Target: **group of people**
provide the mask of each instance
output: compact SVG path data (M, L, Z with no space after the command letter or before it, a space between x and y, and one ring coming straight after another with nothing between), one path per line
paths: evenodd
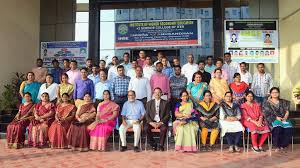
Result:
M112 66L107 66L105 61L101 60L99 65L94 65L91 59L86 60L86 66L78 70L76 60L63 59L64 68L60 68L58 60L53 60L53 68L50 72L44 67L41 59L37 59L37 66L32 71L27 73L27 80L20 85L20 94L22 98L22 104L16 117L7 127L7 142L9 148L19 148L24 146L26 129L28 129L28 146L37 147L66 148L83 151L91 150L106 151L108 139L115 129L119 131L121 143L121 151L127 151L126 134L129 128L134 132L134 151L139 152L139 147L141 132L144 131L150 142L152 149L163 151L166 137L171 122L175 143L175 151L197 152L196 140L199 132L203 151L212 151L219 134L227 139L230 152L240 152L239 144L240 139L245 130L251 132L252 148L254 152L264 152L263 145L268 136L272 135L273 143L276 147L276 151L282 150L289 145L292 135L293 127L289 117L289 109L290 103L286 100L280 98L280 88L274 87L271 74L265 72L265 65L261 63L257 64L257 72L252 76L247 70L247 64L243 62L239 64L232 61L230 53L224 53L224 60L219 58L215 60L210 56L196 64L192 54L187 55L187 63L181 67L179 58L174 58L172 65L162 52L157 53L157 61L152 64L151 56L146 56L145 51L140 51L138 59L130 62L130 53L123 53L123 63L119 64L119 57L112 57ZM155 141L153 133L159 133L159 141ZM206 142L210 131L209 143Z

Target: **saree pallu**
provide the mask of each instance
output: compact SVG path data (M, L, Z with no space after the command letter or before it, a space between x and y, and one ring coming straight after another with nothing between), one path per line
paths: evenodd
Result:
M28 128L28 145L34 147L47 147L48 143L48 129L54 120L54 115L53 115L43 120L45 121L41 122L34 119L30 122L30 124ZM36 105L35 109L36 113L38 116L42 116L51 112L55 111L55 106L53 103L49 103L45 105L42 105L42 103L40 103Z
M98 105L98 111L97 109L99 116L99 120L111 118L114 112L117 112L117 115L113 118L105 123L98 123L94 129L90 131L90 149L95 150L106 150L106 147L107 141L112 132L113 131L116 124L116 119L118 116L119 110L119 106L115 103L111 101L106 103L103 102Z
M191 95L194 99L200 101L198 100L203 100L204 96L203 98L203 92L208 89L208 85L204 82L201 82L197 84L195 84L192 82L188 84L187 89L189 92L190 90ZM195 103L194 105L198 104L197 102L193 102Z
M93 122L92 120L85 121L84 123L80 123L79 121L75 120L71 125L68 131L67 135L68 143L68 147L72 149L73 150L83 151L87 151L89 150L90 138L87 126ZM78 107L79 110L77 115L78 115L80 119L83 116L89 115L91 113L96 111L93 103L87 103L89 104L84 104Z
M71 121L59 121L55 120L49 129L48 134L51 148L55 148L59 149L63 148L67 148L68 145L67 134L69 128L71 123ZM59 104L56 111L57 115L57 118L62 119L64 119L70 116L72 112L74 112L76 111L76 107L72 104L71 104L64 106L60 105Z
M16 149L20 148L24 146L25 136L26 128L29 124L30 122L28 118L27 120L17 121L18 120L13 120L7 127L7 132L6 136L7 140L7 144L9 148L16 148ZM31 103L26 105L22 104L19 108L19 116L20 118L26 115L31 115L28 113L32 113L32 112L34 105L35 104Z
M39 102L38 97L38 95L41 84L38 82L27 83L26 81L22 81L24 82L22 83L20 88L22 88L23 86L24 90L23 88L23 93L29 92L31 94L32 100L33 103L37 103ZM24 97L22 100L22 103L25 103Z

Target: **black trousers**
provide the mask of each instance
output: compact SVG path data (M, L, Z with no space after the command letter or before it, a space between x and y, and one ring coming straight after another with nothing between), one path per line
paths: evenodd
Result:
M293 128L287 128L279 127L275 127L274 129L273 127L272 133L272 137L274 146L276 146L278 148L284 148L288 146L291 142L292 137L293 133Z
M155 128L153 127L148 123L147 122L144 126L144 129L145 133L149 140L151 146L155 146L156 144L154 137L153 139L153 134L155 133L151 132L152 131L150 130ZM159 144L162 146L164 146L164 144L168 128L164 123L163 125L161 125L159 129L160 129L160 131L159 136L160 134Z

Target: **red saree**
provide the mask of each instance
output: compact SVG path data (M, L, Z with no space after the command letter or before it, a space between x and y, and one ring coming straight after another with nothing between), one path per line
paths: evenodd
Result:
M15 148L17 149L22 147L23 146L24 146L25 137L26 127L29 125L30 121L28 118L28 117L32 116L32 112L34 107L34 103L30 103L26 105L24 104L20 105L19 109L19 113L18 113L16 118L7 126L7 132L6 136L7 140L7 144L9 148Z
M62 104L60 104L57 106L56 113L56 118L58 118L54 121L49 129L48 134L51 148L55 148L59 149L63 148L67 148L68 145L66 144L68 143L67 138L67 133L70 126L71 122L70 120L64 120L68 117L72 115L72 113L76 111L76 107L72 104L67 104L66 106L62 106Z

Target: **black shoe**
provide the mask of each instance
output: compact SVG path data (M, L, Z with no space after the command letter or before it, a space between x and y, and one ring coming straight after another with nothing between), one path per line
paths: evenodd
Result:
M127 146L121 146L121 147L120 151L123 152L127 150Z
M266 152L266 150L261 147L259 147L259 151L262 152Z
M253 146L252 149L255 153L260 153L260 150L257 148L256 150Z
M135 146L134 147L134 152L140 152L139 147Z
M155 144L151 145L153 151L157 151L157 147L156 144L154 145Z
M158 150L160 151L164 151L164 147L162 145L158 145Z

